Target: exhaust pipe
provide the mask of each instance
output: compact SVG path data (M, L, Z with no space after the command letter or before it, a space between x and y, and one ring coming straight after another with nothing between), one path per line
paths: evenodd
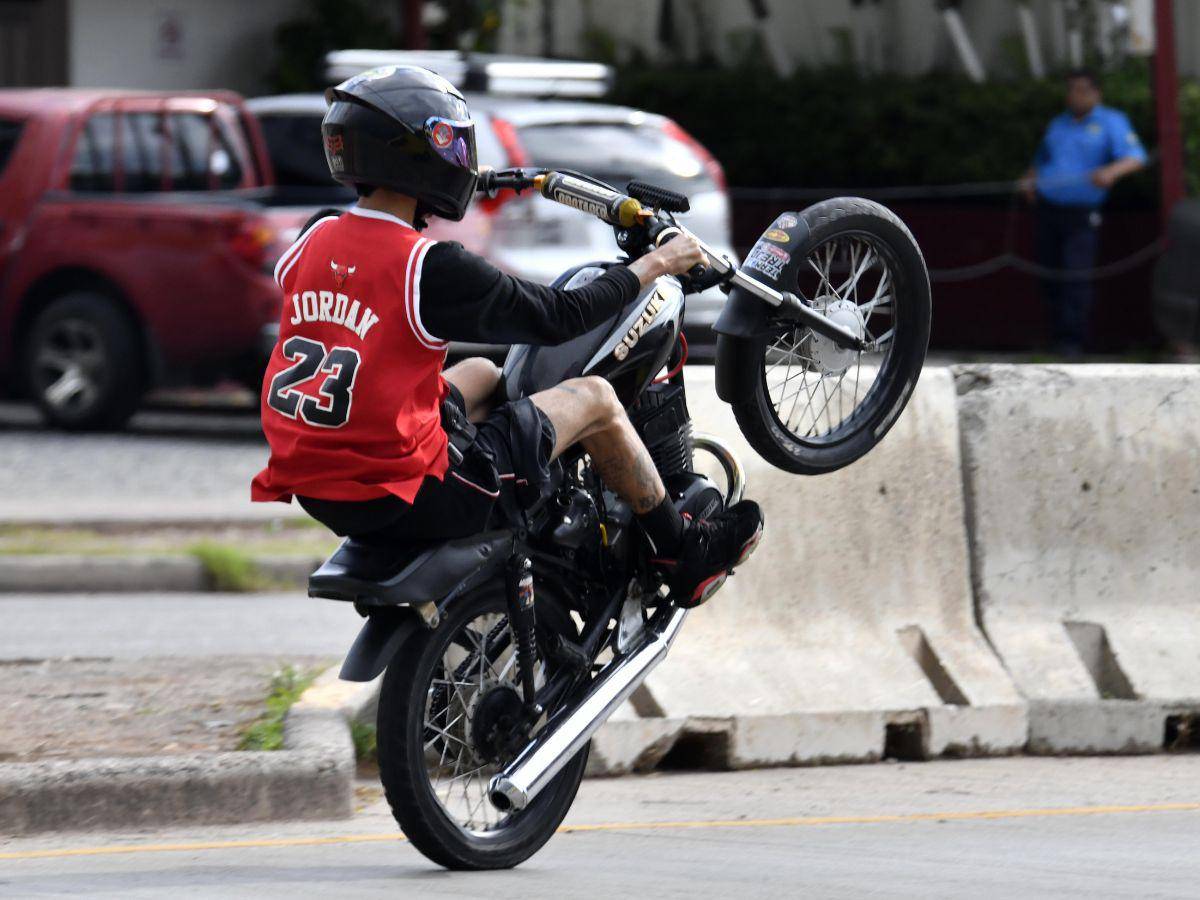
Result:
M589 688L584 698L563 718L550 723L510 764L492 778L488 791L491 802L498 810L506 812L525 808L549 783L665 657L678 634L688 611L674 607L662 630L649 632L637 650L609 664Z

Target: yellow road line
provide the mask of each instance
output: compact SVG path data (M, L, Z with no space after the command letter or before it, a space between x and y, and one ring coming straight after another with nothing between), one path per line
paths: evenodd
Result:
M867 824L916 823L930 821L966 821L1124 814L1131 813L1200 811L1200 802L1142 805L1123 805L935 812L882 815L801 817L752 819L598 823L561 826L559 833L728 828L763 828ZM115 855L158 852L187 852L209 850L311 846L404 841L399 833L372 834L180 843L67 848L0 853L0 860L15 860Z

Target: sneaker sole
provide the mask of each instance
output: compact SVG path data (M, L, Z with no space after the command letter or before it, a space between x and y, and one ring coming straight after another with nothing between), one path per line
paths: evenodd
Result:
M725 572L719 573L701 582L692 594L690 601L690 607L702 605L723 586L729 575L733 573L733 569L745 562L753 553L759 544L764 532L763 524L760 524L755 533L744 545L736 561Z
M742 564L751 556L758 546L764 533L764 525L760 523L754 535L744 544L741 552L738 558L730 569L730 571L737 566Z
M693 608L704 603L723 586L729 575L728 571L717 574L701 582L691 596L688 607Z

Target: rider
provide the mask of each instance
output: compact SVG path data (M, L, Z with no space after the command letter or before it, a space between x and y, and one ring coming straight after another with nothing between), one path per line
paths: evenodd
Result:
M682 236L626 265L615 265L582 288L559 290L514 278L453 242L435 242L419 234L429 215L461 221L477 186L475 133L464 98L448 81L425 69L397 65L363 73L326 92L330 106L322 124L327 160L334 179L355 188L360 200L347 214L318 216L279 261L274 275L285 296L279 334L264 381L261 424L272 451L268 465L252 482L253 501L298 500L302 508L337 534L377 543L458 538L495 526L499 513L532 506L548 489L550 460L581 442L606 485L632 505L677 603L689 606L707 599L706 588L747 557L761 536L763 520L758 504L746 500L707 520L689 521L678 512L611 385L600 377L579 377L512 403L499 399L501 372L489 360L472 357L442 372L448 341L557 345L611 320L660 275L684 273L705 259L696 240Z

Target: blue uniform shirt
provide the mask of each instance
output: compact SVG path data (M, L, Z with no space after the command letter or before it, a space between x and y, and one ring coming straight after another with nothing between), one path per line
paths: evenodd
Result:
M1087 116L1078 121L1069 111L1058 115L1050 123L1034 158L1039 196L1057 205L1100 207L1108 191L1094 185L1089 178L1092 171L1111 162L1131 157L1145 162L1146 154L1127 116L1118 110L1098 104Z

